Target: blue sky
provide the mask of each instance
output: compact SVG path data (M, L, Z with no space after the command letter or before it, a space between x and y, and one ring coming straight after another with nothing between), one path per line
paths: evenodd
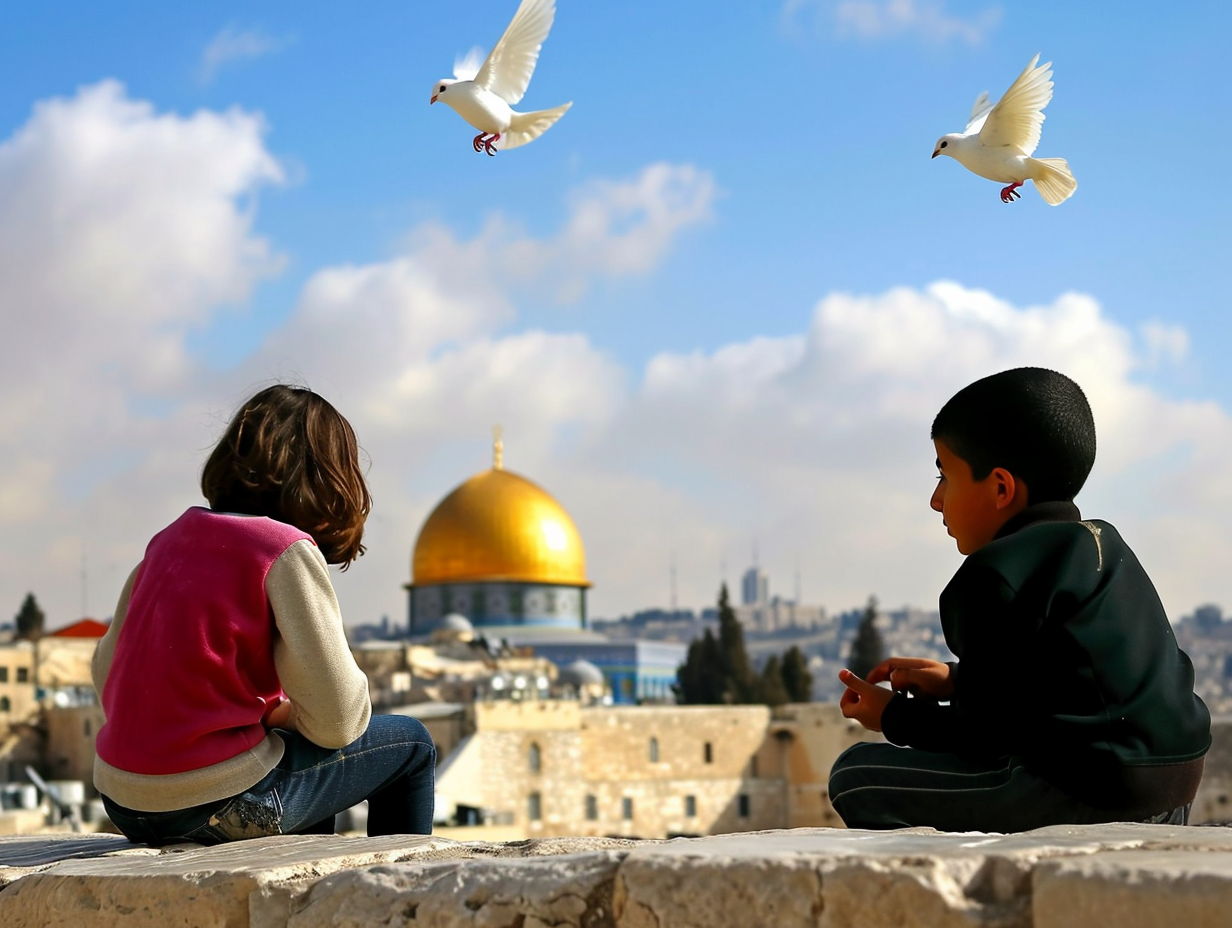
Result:
M183 276L184 303L145 314L120 351L102 335L75 370L139 419L141 436L85 438L68 416L62 442L4 479L46 481L46 508L0 505L0 520L41 525L35 551L10 549L0 562L0 595L18 605L27 585L50 587L75 548L97 553L96 594L45 594L67 621L80 606L99 614L147 535L192 496L194 468L218 429L201 424L201 405L220 417L260 379L294 373L360 410L353 414L389 508L374 515L373 534L389 548L338 584L357 621L403 612L400 589L415 528L437 497L485 461L488 423L504 420L514 467L521 428L523 470L561 496L589 542L597 615L665 602L668 557L679 550L682 601L698 607L712 598L720 563L743 565L754 538L785 595L795 560L803 560L805 598L846 609L868 592L928 606L956 560L920 499L933 463L926 441L900 511L932 546L910 578L868 567L917 536L897 524L901 474L887 470L875 532L853 545L849 514L823 488L882 473L881 454L898 461L897 429L927 435L928 413L894 405L893 372L911 366L911 353L888 359L875 324L860 345L888 399L865 407L872 388L812 407L805 392L825 389L796 368L836 331L817 307L843 293L889 315L896 287L927 303L930 284L947 280L1008 306L995 351L973 357L958 337L916 354L927 370L906 385L936 406L965 376L1012 363L1061 363L1052 346L1021 354L1013 341L1038 308L1058 332L1066 293L1093 300L1103 335L1084 359L1083 333L1066 330L1064 358L1106 377L1109 416L1148 429L1148 401L1165 423L1202 420L1194 434L1112 433L1113 456L1099 501L1158 544L1171 612L1230 594L1216 568L1191 568L1168 536L1224 541L1220 496L1193 500L1183 531L1167 506L1177 482L1191 488L1232 404L1226 288L1232 198L1219 166L1232 134L1223 46L1232 15L1227 3L1089 5L938 0L801 0L717 5L697 2L597 4L562 1L522 109L575 106L534 144L487 159L470 151L471 128L444 106L428 106L429 89L472 44L490 48L514 12L514 0L455 3L0 3L0 140L37 134L39 108L58 98L70 116L85 109L83 90L118 81L111 100L147 108L130 119L179 133L202 114L237 118L210 157L247 159L236 175L194 193L190 151L142 149L142 174L105 173L47 187L45 217L73 196L139 203L165 176L178 178L158 195L184 201L183 223L226 221L217 267L194 264L195 246L132 275ZM1067 157L1080 186L1071 200L1052 209L1029 186L1013 206L951 159L929 160L937 136L961 129L977 92L999 96L1037 51L1054 64L1056 86L1036 155ZM386 382L352 380L366 345L388 339L379 308L332 323L354 329L356 357L329 357L329 325L311 341L312 283L337 268L422 266L445 303L468 285L468 249L484 251L483 291L470 322L419 329L408 316L406 352L390 359ZM391 427L379 397L457 404L462 429ZM126 352L145 337L179 354L179 375L137 376ZM564 367L534 361L536 386L474 359L483 351L518 355L544 349ZM844 410L884 427L864 445L834 446ZM117 528L107 515L128 486L164 485L167 490L126 508ZM606 217L598 239L568 243L588 202ZM752 421L767 429L743 465L708 464L748 440ZM692 377L673 423L655 384ZM181 464L155 465L169 435L195 442ZM5 314L32 312L28 290L0 283ZM638 494L645 511L623 528L607 506ZM772 459L799 479L782 499L766 482ZM56 225L47 261L68 261L71 236ZM536 248L545 265L532 272L516 267L520 247ZM38 351L37 331L17 328L12 351ZM448 275L432 264L434 234L446 243ZM436 414L408 400L399 413L413 423ZM455 358L467 389L441 386ZM59 447L91 450L70 465L56 457ZM851 471L825 471L826 457L854 459ZM794 401L805 403L797 417L774 418ZM524 383L531 401L505 408ZM714 397L732 395L728 416Z

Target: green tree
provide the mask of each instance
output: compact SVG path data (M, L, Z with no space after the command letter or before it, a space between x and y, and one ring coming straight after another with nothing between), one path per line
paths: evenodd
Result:
M784 654L781 666L782 681L788 697L788 701L793 703L808 702L812 700L812 675L808 668L808 662L802 650L794 644Z
M721 587L718 601L719 629L717 637L707 628L702 637L690 643L685 663L678 667L677 682L674 687L678 703L684 704L746 704L758 702L760 680L751 668L744 642L742 629L729 600L726 584Z
M33 594L28 592L15 618L16 638L34 641L42 637L46 615L38 605Z
M718 604L719 633L718 637L722 702L729 704L749 704L757 701L757 691L756 678L750 664L745 646L742 628L730 603L725 582L721 587Z
M765 664L759 682L759 701L771 707L783 705L790 701L787 689L784 684L780 661L778 655L770 655Z
M681 704L716 704L722 701L719 652L718 641L708 627L701 638L694 639L689 645L685 663L678 667L677 682L673 687L677 702Z
M870 596L850 648L848 660L848 670L862 678L866 677L873 668L884 659L884 644L875 624L877 605L876 596Z

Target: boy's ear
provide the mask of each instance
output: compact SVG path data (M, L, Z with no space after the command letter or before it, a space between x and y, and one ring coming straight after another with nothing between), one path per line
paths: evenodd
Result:
M1005 468L997 467L990 472L991 484L994 494L994 503L997 510L1012 509L1016 510L1025 507L1027 498L1027 490L1026 485Z

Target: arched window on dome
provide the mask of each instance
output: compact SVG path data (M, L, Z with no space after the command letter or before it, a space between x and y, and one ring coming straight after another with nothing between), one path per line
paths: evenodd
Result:
M658 763L660 759L659 743L657 737L651 737L649 740L649 761L652 763Z
M542 766L542 758L540 746L536 743L532 743L529 748L528 755L528 764L531 772L537 774L541 772Z

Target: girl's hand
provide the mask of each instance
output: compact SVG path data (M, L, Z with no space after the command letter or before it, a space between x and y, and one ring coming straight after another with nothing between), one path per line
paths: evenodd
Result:
M875 666L866 678L869 683L876 683L888 680L893 690L927 695L940 699L947 699L954 694L954 685L951 668L948 664L929 659L892 657Z
M264 725L268 728L278 728L294 730L294 726L291 720L292 712L292 704L290 699L284 697L266 710L262 720Z
M844 716L855 720L868 730L880 732L882 715L886 707L895 694L891 690L881 687L860 678L849 670L841 670L838 676L847 688L840 699L840 708Z

